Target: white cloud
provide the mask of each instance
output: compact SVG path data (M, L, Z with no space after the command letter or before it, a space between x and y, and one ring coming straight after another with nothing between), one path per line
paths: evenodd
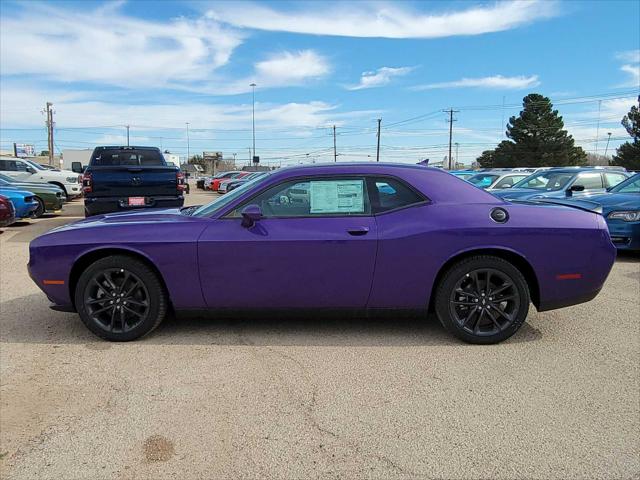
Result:
M630 75L629 80L620 86L626 87L640 87L640 64L630 65L631 64L626 64L622 66L621 65L620 70Z
M216 69L226 64L235 48L242 42L243 34L205 18L195 19L178 18L170 21L149 21L127 16L119 11L120 4L111 4L87 13L48 5L29 3L16 15L3 15L0 23L1 37L2 75L32 75L63 82L92 82L123 87L165 87L207 80Z
M412 71L414 67L382 67L374 71L363 72L359 84L354 86L346 87L350 90L356 90L379 87L389 84L394 77L402 76L406 75Z
M302 9L277 10L263 4L239 2L214 3L206 14L209 18L241 27L272 31L280 31L321 35L329 35L357 37L412 38L434 38L461 35L475 35L506 30L556 15L557 11L557 2L553 0L517 0L510 2L499 2L485 6L475 6L459 11L446 11L428 14L391 3L361 2L350 4L332 3L330 15L326 6L315 6L306 10ZM306 7L314 3L303 3Z
M303 81L309 78L316 78L326 75L330 70L330 66L326 58L311 50L305 50L293 53L286 51L259 62L255 64L256 75L263 82Z
M455 81L434 83L412 87L413 90L422 90L452 88L481 88L504 89L524 89L538 86L540 82L537 75L507 77L500 75L495 76L472 78L464 78Z
M41 111L45 102L49 100L54 103L56 127L61 128L86 127L90 125L101 126L135 125L137 130L153 130L157 128L184 128L185 121L189 121L194 131L199 128L236 129L251 129L251 104L219 104L193 101L178 103L159 102L148 104L102 101L92 100L89 96L80 94L73 95L35 87L24 87L13 84L3 84L0 94L0 124L7 128L42 126L44 121ZM355 111L337 112L337 105L316 101L305 103L256 103L256 122L260 123L262 128L276 128L317 127L331 124L342 125L347 119L360 118L370 118L379 112L369 111Z
M631 50L619 52L615 54L615 58L623 62L632 63L640 63L640 49L636 50Z

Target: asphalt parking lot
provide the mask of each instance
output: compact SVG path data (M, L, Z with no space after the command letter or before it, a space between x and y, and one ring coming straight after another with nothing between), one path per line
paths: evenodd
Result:
M6 229L0 236L0 473L3 478L108 479L215 478L452 478L639 478L640 468L640 258L626 254L618 259L602 293L590 303L546 313L532 311L524 327L510 340L495 346L468 346L447 335L435 319L372 320L345 318L170 320L144 340L126 344L105 343L89 333L75 314L54 312L27 274L28 242L40 233L82 217L82 201L73 201L61 215L26 222ZM203 203L214 195L191 189L189 204Z

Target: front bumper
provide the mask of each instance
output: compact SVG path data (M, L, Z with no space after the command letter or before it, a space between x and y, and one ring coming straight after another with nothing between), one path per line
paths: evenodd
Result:
M612 241L618 250L640 250L640 222L626 222L619 220L609 220L607 224Z

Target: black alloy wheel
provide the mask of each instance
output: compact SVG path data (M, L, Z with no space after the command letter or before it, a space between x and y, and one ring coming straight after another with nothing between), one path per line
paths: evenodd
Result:
M94 333L104 339L115 341L126 341L141 337L156 328L164 317L167 309L167 297L164 288L154 271L141 261L130 257L118 255L101 259L89 266L82 274L76 287L75 296L77 310L85 325Z
M43 201L43 200L38 197L35 197L36 202L38 203L38 207L36 209L32 214L33 219L34 218L40 218L45 212L45 205Z
M513 335L526 320L530 300L528 286L524 277L516 267L502 258L489 256L477 256L463 260L452 266L444 276L436 295L436 310L438 317L447 330L465 341L472 343L497 343Z

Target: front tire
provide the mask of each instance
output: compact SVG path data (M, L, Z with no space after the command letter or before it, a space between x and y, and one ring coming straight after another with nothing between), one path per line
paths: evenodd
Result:
M75 304L81 319L87 328L101 338L112 341L131 341L148 334L156 328L165 317L168 304L168 298L163 285L155 272L143 262L126 255L115 255L98 260L92 264L81 274L75 289Z
M522 325L527 317L530 300L528 285L523 275L514 265L499 257L482 255L471 257L457 262L447 270L436 290L435 307L438 318L447 331L468 343L481 344L492 344L500 342L512 336Z
M38 206L31 216L34 218L40 218L45 212L45 205L43 201L43 200L38 197L35 197L36 202L37 200Z

